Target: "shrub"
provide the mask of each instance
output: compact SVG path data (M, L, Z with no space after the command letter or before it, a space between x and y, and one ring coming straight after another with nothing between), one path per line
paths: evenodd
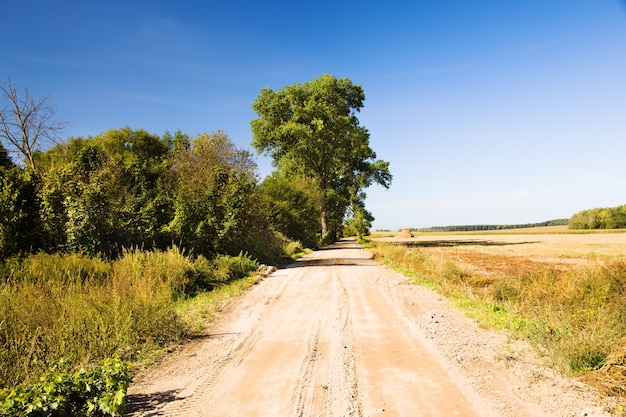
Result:
M59 361L52 369L44 374L35 382L17 387L11 390L0 391L0 415L10 417L37 416L118 416L123 413L126 402L126 392L130 381L128 368L126 364L117 358L110 358L101 361L99 366L89 369L81 368L72 373L71 364L63 360Z

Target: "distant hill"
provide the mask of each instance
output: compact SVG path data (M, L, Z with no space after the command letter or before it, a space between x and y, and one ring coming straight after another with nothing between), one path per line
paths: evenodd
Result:
M411 231L420 232L448 232L471 231L480 231L503 230L527 228L553 226L559 226L568 225L569 219L557 219L536 223L519 224L499 225L467 225L445 226L440 226L425 228L413 229L412 227Z

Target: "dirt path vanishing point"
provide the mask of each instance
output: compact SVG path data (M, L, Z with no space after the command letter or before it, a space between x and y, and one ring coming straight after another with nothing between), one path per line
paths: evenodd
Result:
M276 271L225 308L221 316L205 333L166 358L163 362L138 376L129 389L128 416L294 416L504 416L608 416L602 397L576 380L564 378L542 365L540 360L526 344L483 329L473 320L466 318L435 293L407 282L403 276L373 262L370 254L353 241L344 240L328 248L306 256L289 267Z

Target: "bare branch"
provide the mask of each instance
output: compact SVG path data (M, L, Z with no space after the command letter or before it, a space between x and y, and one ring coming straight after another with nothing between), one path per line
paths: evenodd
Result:
M4 142L8 150L19 153L24 159L26 164L35 169L34 152L43 146L56 143L58 138L58 134L67 124L54 121L55 108L48 96L36 101L30 94L27 88L23 88L23 96L8 78L6 84L0 88L0 97L4 103L0 110L0 141Z

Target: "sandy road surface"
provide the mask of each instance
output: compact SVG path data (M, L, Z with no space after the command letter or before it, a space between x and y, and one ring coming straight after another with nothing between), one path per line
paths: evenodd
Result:
M520 342L510 342L503 336L482 329L473 321L462 316L434 293L407 283L404 277L375 263L368 252L352 241L343 241L329 248L313 253L287 268L276 271L225 309L223 315L206 333L167 358L164 362L138 376L129 389L128 415L139 416L496 416L605 416L600 396L579 382L561 377L543 366L532 350Z

